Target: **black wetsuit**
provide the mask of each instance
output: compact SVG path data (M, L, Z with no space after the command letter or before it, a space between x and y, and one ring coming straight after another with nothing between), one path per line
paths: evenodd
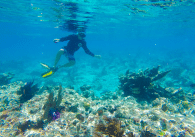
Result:
M66 41L69 40L68 44L66 45L68 46L64 46L65 52L66 50L65 54L68 58L70 60L75 60L74 57L74 53L81 47L84 49L85 53L86 53L94 57L94 54L88 49L86 45L86 41L83 39L84 40L79 40L77 35L69 35L69 36L61 38L60 37L60 42Z

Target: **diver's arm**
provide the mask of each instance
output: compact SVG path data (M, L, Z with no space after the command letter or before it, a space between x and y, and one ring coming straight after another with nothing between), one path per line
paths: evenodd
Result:
M72 35L68 35L70 36L59 38L61 39L55 39L53 40L55 44L56 43L66 41L71 39L72 37Z
M99 59L101 59L101 55L95 55L93 56Z
M101 55L94 55L87 47L85 42L84 45L81 47L84 49L85 53L86 53L90 55L99 59L101 58Z
M96 56L87 48L86 43L85 41L82 46L83 50L84 48L85 53L92 56L92 57Z

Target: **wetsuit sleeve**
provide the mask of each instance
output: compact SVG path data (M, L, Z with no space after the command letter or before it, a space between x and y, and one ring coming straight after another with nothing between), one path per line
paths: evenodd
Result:
M87 48L86 43L85 41L82 46L83 50L84 48L85 53L90 55L94 57L94 54Z
M60 38L60 42L66 41L71 39L72 37L72 35L68 35L70 36Z

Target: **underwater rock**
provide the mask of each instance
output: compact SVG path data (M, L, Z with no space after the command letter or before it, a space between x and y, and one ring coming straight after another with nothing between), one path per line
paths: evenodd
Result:
M168 106L165 104L162 105L162 109L165 113L168 109Z
M71 112L75 112L74 113L78 111L78 104L71 104L67 109L67 111Z
M79 121L78 119L74 119L72 123L75 127L76 125Z
M28 137L41 137L41 134L39 133L31 133L26 136Z
M99 107L101 108L98 108L97 112L99 116L102 116L104 112L104 107Z
M111 91L107 89L103 90L100 94L100 95L109 94L111 93Z
M84 102L83 107L84 107L86 111L88 111L90 107L90 104L86 102Z
M140 121L140 118L136 117L133 118L133 122L135 125L139 125Z
M162 128L162 130L166 131L167 129L167 120L162 118L160 121L161 126Z
M78 113L76 114L76 118L82 122L84 121L84 116L82 114Z
M156 81L166 76L170 71L160 72L158 71L160 66L155 67L157 68L150 69L146 69L145 71L137 73L132 73L126 72L126 75L119 77L120 85L119 84L119 89L124 91L124 96L128 96L130 95L135 97L140 100L145 100L150 101L155 99L159 97L164 95L161 87L158 85L153 84L152 82Z
M128 117L119 110L117 110L114 114L116 118L125 118Z
M190 103L187 101L182 101L182 105L185 109L189 109L190 107Z
M23 132L28 129L32 128L32 122L29 120L25 122L24 123L19 125L18 128L20 130Z
M74 90L74 87L71 85L69 85L65 88L72 89Z
M121 127L121 121L116 118L108 117L104 115L103 118L104 121L99 121L95 126L95 128L94 135L98 136L107 135L111 137L111 136L116 137L122 137L124 133L124 131Z
M147 122L146 122L142 120L141 121L140 123L142 128L143 128L144 130L145 126L147 126Z
M127 132L127 137L134 137L136 136L132 133L134 132L129 132L128 134Z
M35 129L43 128L43 124L44 124L42 120L39 120L36 122L29 120L28 120L23 123L21 124L20 122L19 124L17 128L18 128L18 131L15 132L15 136L25 132L26 130Z
M106 100L111 99L115 100L119 98L119 96L117 92L113 92L109 90L104 90L99 94L101 95L100 99L102 100Z
M114 92L112 95L112 99L115 100L119 98L119 94L118 96L117 92Z
M153 107L158 106L162 103L161 102L159 99L160 98L156 98L153 102L152 100L152 105Z
M119 106L111 105L110 104L107 108L108 111L112 114L116 111Z
M140 137L155 137L157 136L149 131L142 131Z
M168 98L170 98L171 101L175 103L178 103L183 100L186 100L186 94L182 88L175 89L173 88L165 88L165 90L169 92L168 93L166 92L165 93Z
M4 73L0 74L0 86L9 84L10 80L14 77L14 74L12 73Z
M84 90L83 92L82 90L82 95L86 98L92 97L90 98L95 99L95 94L93 90Z
M160 118L156 115L151 115L149 118L153 121L158 121L159 119Z
M101 97L100 96L101 100L105 100L112 99L112 92L109 90L104 90L100 93Z
M89 85L84 85L80 87L80 90L83 91L90 90L91 88L91 86Z
M38 109L32 109L29 111L30 114L34 114L38 112Z
M27 82L23 87L22 85L18 91L17 90L17 95L21 95L19 99L20 99L20 103L23 103L31 99L39 90L38 86L37 88L38 85L37 84L33 85L34 81L30 82Z

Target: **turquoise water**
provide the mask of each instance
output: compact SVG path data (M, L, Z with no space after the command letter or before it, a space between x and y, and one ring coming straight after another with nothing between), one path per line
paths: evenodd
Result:
M13 78L8 81L6 85L0 83L0 98L1 102L0 106L1 118L0 125L2 137L11 133L13 137L20 124L27 120L36 121L44 114L43 105L47 99L48 93L50 89L55 90L55 97L60 84L62 85L63 96L69 99L63 98L62 103L66 108L66 112L56 109L51 109L51 113L61 113L61 118L48 124L44 123L44 130L39 131L44 135L52 133L52 137L57 135L49 128L54 127L54 131L61 126L66 129L70 128L70 132L67 130L66 134L72 134L76 135L75 131L71 131L73 128L68 127L78 115L71 110L77 102L79 108L78 112L84 115L85 122L81 122L82 126L88 124L89 129L93 130L94 126L93 120L99 120L99 112L116 116L125 114L123 124L129 120L135 120L126 129L131 130L138 135L141 131L141 125L138 121L144 120L149 123L148 125L154 128L156 134L161 135L165 133L171 137L178 136L182 137L183 131L190 136L194 136L194 127L193 123L195 110L194 105L194 100L195 92L194 87L190 85L195 83L195 53L195 44L194 40L195 36L195 0L0 0L0 79L3 73L10 73L14 74ZM119 78L129 70L129 73L133 72L140 73L148 68L156 67L160 65L160 72L171 70L165 77L155 83L157 85L163 87L163 93L165 88L171 93L184 92L186 96L176 103L169 98L157 99L153 102L145 102L140 104L135 101L140 96L128 97L124 98L119 91L120 82ZM63 37L73 34L77 34L78 31L84 32L86 36L85 40L90 51L96 55L101 55L101 59L94 58L86 54L83 49L79 49L75 54L76 63L73 67L59 69L55 74L47 78L42 78L41 74L48 71L39 64L44 62L50 66L54 65L55 56L61 47L66 46L67 42L54 43L53 39ZM22 104L18 102L17 90L26 82L37 85L40 90L38 94L34 96L26 102ZM90 98L85 98L87 95L81 92L81 87L86 85L91 87L89 94ZM119 96L117 100L105 100L108 95L115 92ZM58 65L62 65L68 62L64 55L59 61ZM91 104L90 111L85 110L83 106L88 107L86 102ZM32 134L30 129L24 132L25 136ZM169 127L165 127L165 117L170 124ZM68 87L73 87L75 91L64 90ZM132 92L140 92L138 88L133 88ZM97 98L90 94L93 90ZM11 129L7 130L7 125L11 125ZM79 131L82 135L85 128ZM171 123L175 126L175 130L171 127ZM9 124L10 119L15 124ZM167 112L166 106L171 107ZM152 84L147 88L154 88ZM107 93L106 97L100 98ZM168 105L161 108L163 104ZM23 81L22 85L19 81ZM26 92L21 90L21 93ZM91 135L82 136L87 137Z
M178 64L185 63L190 69L194 63L194 59L195 11L195 1L146 1L120 1L114 0L95 1L86 0L76 1L44 0L40 1L32 0L28 1L19 0L15 1L0 1L0 9L1 17L0 21L1 25L0 29L1 31L0 35L1 39L0 61L2 64L0 71L2 73L9 71L16 73L14 80L21 80L23 81L34 78L40 83L44 83L51 80L53 81L55 77L57 82L61 82L61 78L67 79L67 71L71 71L70 77L75 80L73 86L80 87L77 85L91 84L98 79L100 85L104 85L104 81L108 82L105 87L115 90L117 87L117 76L129 69L135 71L149 67L160 65L164 68L174 68L174 64ZM52 66L57 52L62 46L66 45L66 42L56 44L52 42L54 38L60 38L70 34L74 34L79 30L84 31L87 35L86 39L88 48L95 54L103 56L101 60L95 59L85 54L82 49L75 53L76 65L71 68L61 70L51 78L45 79L40 79L40 74L45 71L38 63L43 62ZM99 76L103 68L107 69L105 75ZM63 64L68 61L65 58L61 59L60 64ZM73 28L67 27L68 24L74 26Z
M194 60L194 51L195 19L194 1L108 1L88 1L90 0L74 1L47 0L39 1L20 1L0 1L1 25L1 40L0 61L2 64L0 71L2 73L9 71L16 73L15 80L20 80L24 81L29 79L36 78L39 83L43 83L49 81L48 79L41 79L40 74L45 71L40 67L40 62L44 62L52 66L57 52L62 46L66 45L66 42L56 44L52 42L54 38L60 38L70 34L74 34L79 30L84 31L87 35L86 39L88 48L95 54L103 56L101 60L95 59L85 54L82 49L75 53L76 65L72 68L64 69L59 72L50 79L56 78L59 83L62 77L66 79L67 70L73 72L75 76L71 75L75 80L73 85L76 86L88 83L92 84L96 78L102 86L105 80L107 82L107 86L113 90L117 89L117 76L129 69L133 71L146 68L160 65L164 68L173 68L176 63L181 64L180 61L192 67ZM105 76L100 76L96 73L101 73L103 68L107 68ZM67 61L64 57L59 64L63 64ZM71 25L75 27L70 28Z

